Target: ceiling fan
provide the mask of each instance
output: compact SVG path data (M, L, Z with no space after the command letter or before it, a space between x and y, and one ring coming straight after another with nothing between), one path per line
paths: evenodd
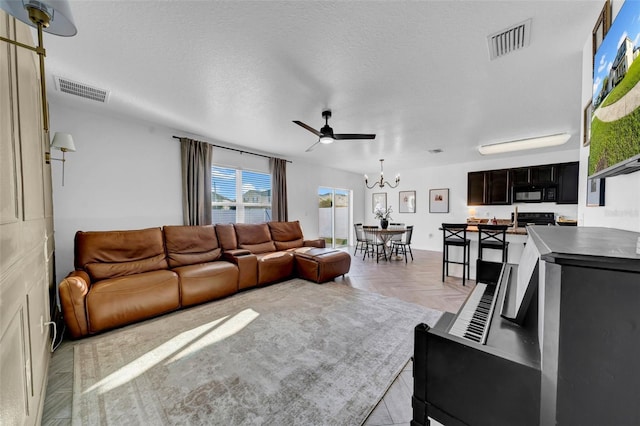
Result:
M307 149L306 152L312 151L319 143L326 144L332 143L336 140L352 140L375 139L376 134L334 134L333 129L328 124L328 120L331 116L331 110L324 110L321 115L325 120L325 125L318 131L306 124L295 120L293 122L311 132L319 137L318 141Z

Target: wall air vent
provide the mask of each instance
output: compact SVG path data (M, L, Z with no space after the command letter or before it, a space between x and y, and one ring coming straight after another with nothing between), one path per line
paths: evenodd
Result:
M107 103L110 91L90 86L83 83L76 82L62 77L54 76L57 90L61 91L61 92L78 96L95 101L103 103Z
M519 50L528 46L530 42L531 28L532 19L530 19L513 26L509 28L490 35L487 37L490 57L491 60L504 56L514 51Z

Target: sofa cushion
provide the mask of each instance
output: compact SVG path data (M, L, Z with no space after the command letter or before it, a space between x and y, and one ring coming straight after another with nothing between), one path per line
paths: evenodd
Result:
M81 270L86 270L93 281L112 278L164 269L169 269L165 256L163 236L160 228L149 228L149 229L125 231L77 231L75 238L75 268Z
M216 261L221 255L221 249L219 246L217 236L213 225L208 225L204 226L166 226L163 228L165 236L168 263L170 268Z
M219 243L223 250L226 251L234 250L238 248L238 245L236 236L236 232L233 224L216 224L215 229Z
M93 284L86 298L86 308L90 333L106 330L152 317L178 309L180 305L178 274L169 270L161 270L104 280Z
M224 261L215 262L177 267L173 271L179 275L180 281L180 290L181 306L189 306L221 298L238 292L238 281L239 271L237 266L232 263Z
M276 241L274 243L275 245L277 250L281 251L293 249L300 248L304 246L304 240L302 239L296 239L296 240L284 242Z
M235 224L235 228L238 245L238 248L246 249L256 254L271 252L277 251L275 245L271 238L268 225L265 223L260 224Z
M276 252L257 254L258 278L258 284L263 285L287 279L293 274L294 268L294 256L292 252L284 251Z
M272 222L268 222L268 224L271 235L272 240L278 242L285 242L297 240L303 240L303 233L299 221L292 221L282 222L274 221Z

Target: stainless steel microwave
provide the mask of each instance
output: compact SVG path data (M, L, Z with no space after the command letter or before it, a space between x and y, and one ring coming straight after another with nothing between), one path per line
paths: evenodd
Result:
M527 202L531 203L550 202L555 202L557 190L556 187L541 187L527 186L525 187L514 187L513 192L513 202Z

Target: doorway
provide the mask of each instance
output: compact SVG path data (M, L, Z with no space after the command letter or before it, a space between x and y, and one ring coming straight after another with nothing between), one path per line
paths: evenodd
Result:
M350 210L352 194L350 190L326 187L318 187L318 194L319 222L319 238L326 240L326 246L333 248L345 247L349 245L349 226Z

